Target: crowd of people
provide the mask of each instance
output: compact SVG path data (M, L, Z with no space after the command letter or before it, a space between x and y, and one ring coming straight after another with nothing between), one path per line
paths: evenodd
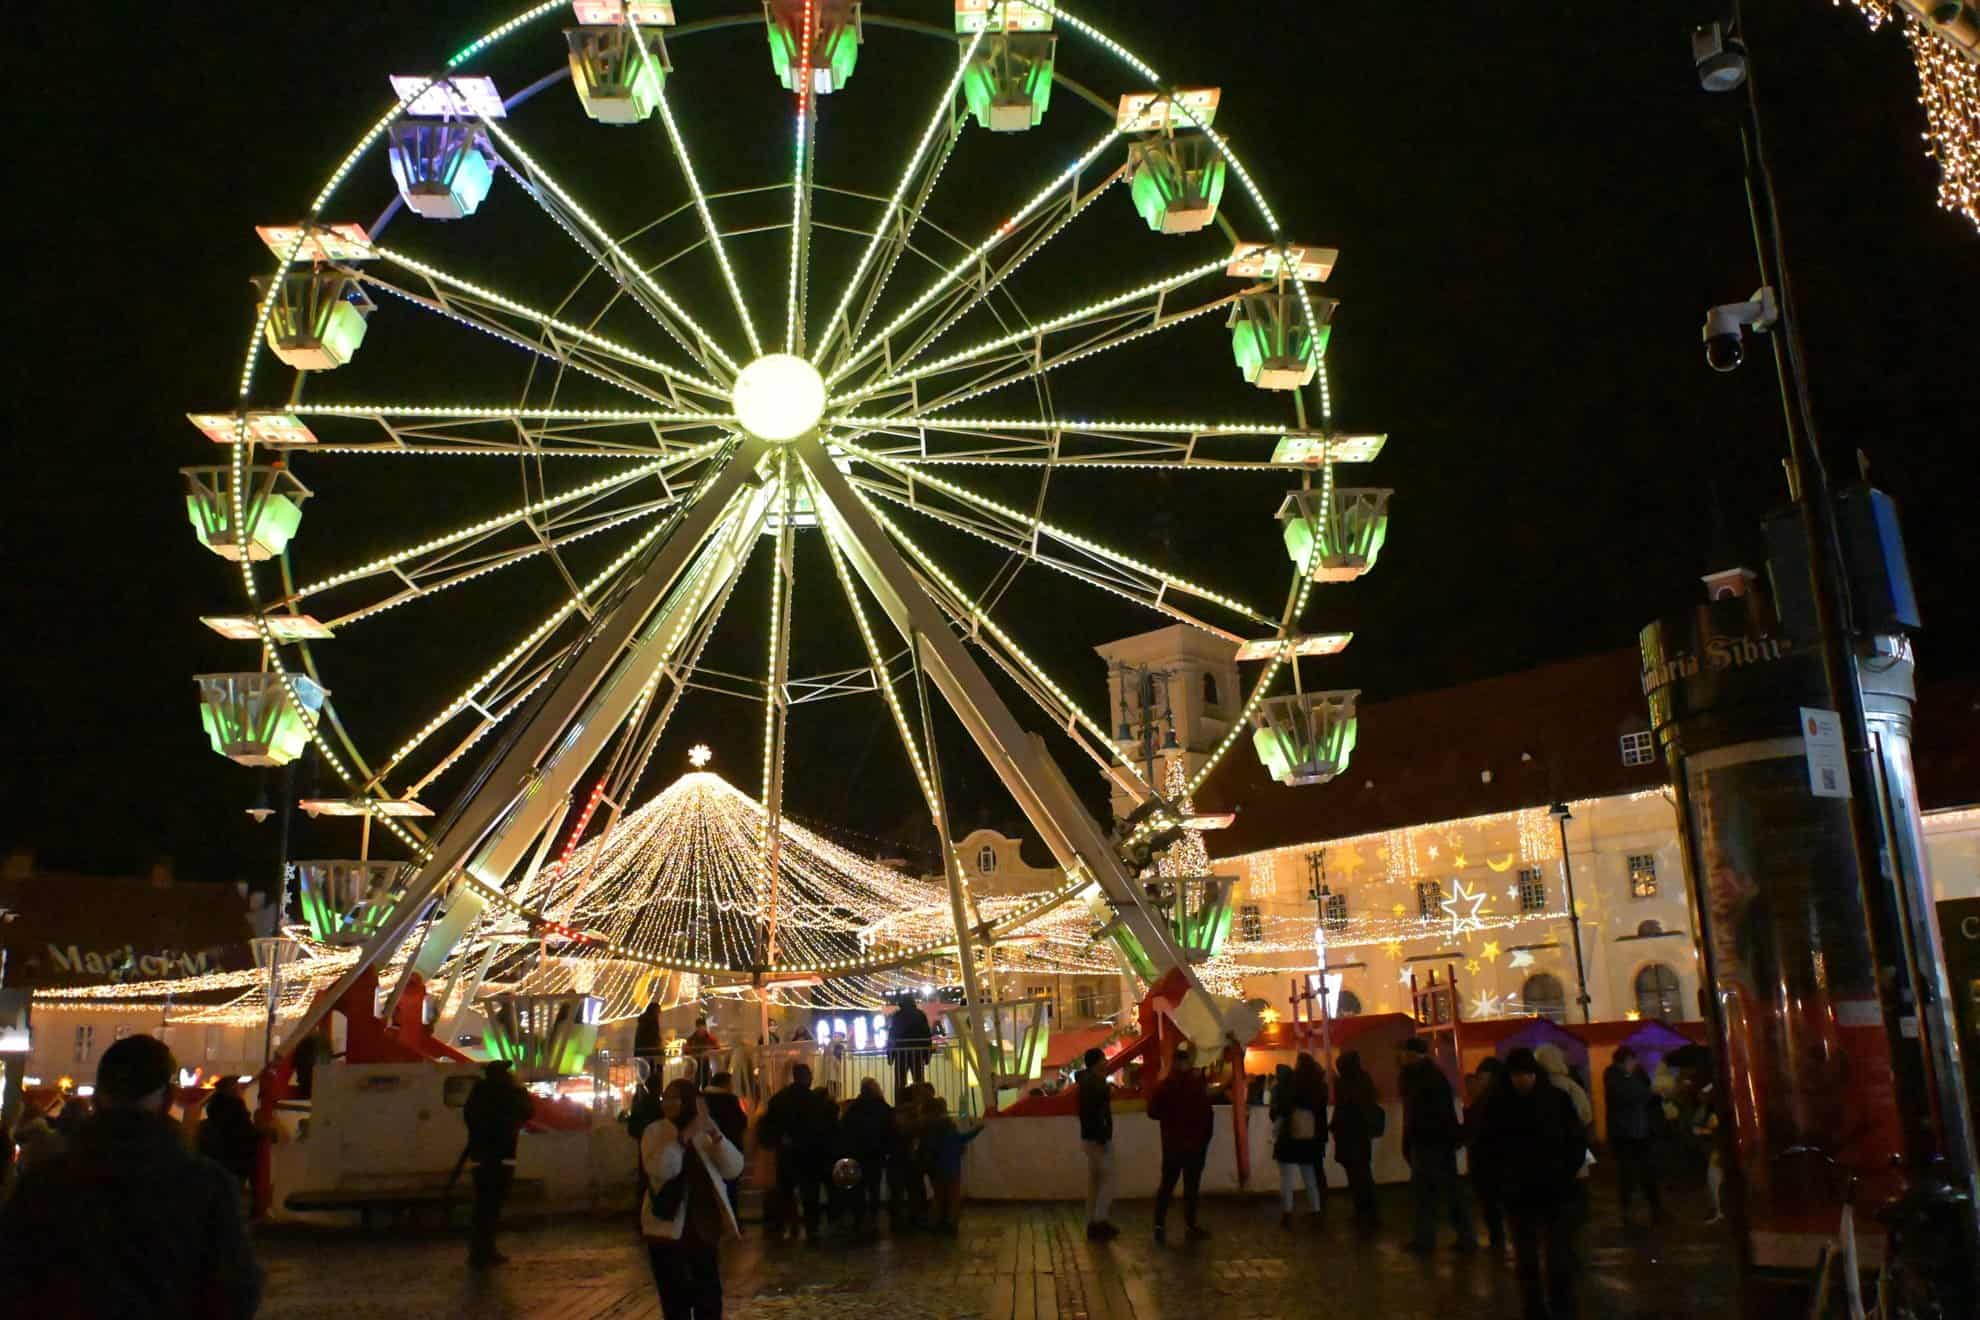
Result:
M28 1110L8 1141L6 1202L0 1210L0 1273L46 1314L165 1314L252 1315L261 1279L248 1244L246 1210L265 1140L232 1078L184 1105L171 1052L152 1036L129 1036L103 1054L92 1111L77 1094ZM870 1238L880 1230L956 1235L962 1214L965 1150L983 1127L954 1115L907 1055L892 1101L872 1076L846 1101L818 1086L801 1063L753 1116L726 1070L640 1088L625 1121L638 1146L639 1222L666 1320L708 1320L721 1314L720 1243L741 1233L737 1197L753 1151L758 1156L765 1236L776 1241ZM1526 1316L1561 1320L1577 1314L1577 1234L1589 1215L1596 1112L1586 1081L1552 1044L1483 1060L1459 1093L1421 1036L1397 1046L1400 1152L1409 1166L1414 1215L1408 1250L1435 1252L1446 1224L1459 1251L1511 1249ZM1372 1153L1387 1134L1388 1112L1357 1052L1344 1051L1330 1072L1306 1053L1246 1097L1267 1107L1283 1227L1325 1218L1328 1155L1341 1166L1359 1231L1378 1230ZM1673 1085L1668 1068L1654 1075L1623 1045L1602 1077L1607 1145L1623 1225L1633 1226L1639 1201L1654 1222L1665 1217L1654 1152L1661 1137L1691 1135L1708 1142L1715 1120L1709 1085ZM1182 1041L1146 1099L1146 1117L1157 1125L1160 1158L1151 1225L1156 1242L1167 1241L1169 1208L1180 1185L1186 1237L1208 1239L1199 1196L1219 1104L1229 1104ZM495 1233L533 1101L504 1062L487 1064L462 1106L467 1140L460 1164L474 1166L469 1262L479 1269L503 1263ZM1120 1233L1111 1216L1120 1183L1114 1092L1106 1054L1091 1049L1073 1081L1087 1180L1087 1237L1102 1242Z

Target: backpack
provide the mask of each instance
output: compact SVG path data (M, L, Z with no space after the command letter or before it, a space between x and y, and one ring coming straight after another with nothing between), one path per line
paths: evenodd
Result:
M1387 1114L1386 1108L1379 1103L1366 1105L1368 1131L1371 1139L1380 1138L1385 1134Z

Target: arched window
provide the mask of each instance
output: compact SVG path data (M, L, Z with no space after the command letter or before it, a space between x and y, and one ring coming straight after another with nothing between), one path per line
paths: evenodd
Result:
M978 871L985 875L993 874L998 868L998 858L995 849L987 844L980 848L977 859Z
M1652 918L1640 921L1636 933L1638 937L1651 937L1661 935L1665 933L1659 920Z
M1206 671L1202 676L1202 698L1206 707L1213 708L1220 707L1218 684L1214 673Z
M1527 978L1522 988L1521 997L1526 1013L1547 1018L1556 1023L1565 1023L1567 1014L1564 988L1558 978L1548 973L1539 973Z
M1665 964L1653 963L1645 966L1635 976L1636 1009L1644 1020L1676 1021L1682 1018L1680 1002L1680 980L1675 970Z
M1348 1017L1360 1015L1363 1011L1361 1002L1356 994L1349 990L1343 989L1338 993L1335 1011L1335 1017Z

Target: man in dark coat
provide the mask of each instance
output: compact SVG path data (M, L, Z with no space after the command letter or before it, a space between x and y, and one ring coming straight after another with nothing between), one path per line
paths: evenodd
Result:
M748 1126L748 1117L739 1097L734 1092L734 1073L723 1071L712 1075L708 1087L701 1092L699 1099L701 1108L707 1113L725 1139L739 1151L744 1150ZM725 1184L732 1208L737 1204L737 1194L740 1182L739 1178Z
M1627 1045L1618 1048L1604 1078L1609 1144L1617 1166L1622 1217L1625 1227L1629 1227L1635 1188L1642 1187L1654 1222L1663 1220L1664 1214L1652 1164L1652 1111L1660 1102L1652 1090L1651 1081L1633 1050Z
M495 1246L501 1210L513 1180L519 1133L533 1114L533 1098L515 1079L506 1059L491 1061L468 1094L462 1110L468 1134L466 1158L473 1163L474 1200L472 1213L469 1263L472 1268L486 1268L507 1261Z
M1375 1185L1372 1173L1372 1146L1385 1119L1373 1082L1355 1050L1343 1051L1337 1062L1337 1086L1331 1127L1335 1162L1344 1169L1353 1202L1357 1226L1366 1232L1375 1229L1377 1222Z
M1473 1157L1483 1162L1500 1194L1507 1213L1527 1320L1572 1320L1576 1313L1574 1239L1578 1216L1576 1179L1585 1159L1585 1131L1569 1095L1541 1079L1540 1066L1529 1049L1512 1051L1505 1063L1506 1080L1481 1103Z
M928 1062L932 1046L932 1033L928 1018L913 1000L904 997L900 1007L889 1020L887 1053L894 1066L897 1102L901 1096L910 1077L917 1083L925 1081Z
M0 1281L14 1314L39 1317L129 1316L200 1317L204 1320L248 1320L258 1307L261 1279L241 1217L240 1185L226 1169L185 1149L179 1130L166 1113L178 1066L166 1046L151 1036L130 1036L111 1045L102 1056L96 1078L97 1113L78 1129L74 1145L23 1171L13 1196L0 1209Z
M1119 1230L1108 1218L1118 1182L1113 1145L1113 1123L1110 1086L1102 1070L1106 1061L1105 1052L1098 1048L1089 1048L1083 1058L1085 1066L1076 1077L1081 1143L1087 1163L1087 1235L1089 1239L1104 1241L1118 1235Z
M1398 1052L1403 1119L1403 1153L1411 1168L1416 1215L1416 1235L1407 1245L1410 1250L1427 1253L1436 1246L1436 1222L1439 1211L1447 1208L1461 1251L1475 1251L1477 1244L1465 1188L1457 1173L1456 1156L1463 1139L1454 1090L1441 1068L1430 1058L1425 1041L1414 1036L1403 1043Z
M837 1113L828 1095L811 1087L812 1073L807 1064L794 1065L790 1083L771 1097L758 1124L757 1143L775 1153L778 1213L776 1223L794 1236L800 1214L807 1237L816 1242L822 1222L821 1192L829 1167Z
M1158 1244L1166 1239L1165 1219L1178 1176L1183 1183L1186 1232L1189 1239L1209 1238L1210 1233L1198 1224L1198 1205L1201 1179L1214 1128L1214 1115L1205 1076L1195 1068L1192 1048L1186 1040L1175 1049L1172 1071L1160 1083L1147 1103L1147 1116L1160 1123L1162 1165L1154 1209L1154 1235Z
M894 1111L884 1098L880 1081L869 1076L861 1082L859 1094L847 1107L840 1121L840 1147L847 1157L857 1162L860 1170L860 1181L848 1191L854 1211L856 1232L866 1233L876 1225L881 1202L882 1173L894 1139Z

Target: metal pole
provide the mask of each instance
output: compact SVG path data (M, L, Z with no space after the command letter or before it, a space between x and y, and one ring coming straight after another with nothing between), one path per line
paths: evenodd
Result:
M1326 878L1324 849L1309 855L1310 895L1316 903L1315 941L1319 975L1319 1002L1324 1066L1331 1072L1333 1064L1331 1040L1331 1021L1333 1006L1328 978L1328 951L1326 935L1326 907L1330 892Z
M1559 830L1566 895L1576 967L1577 985L1577 1001L1582 1011L1585 1024L1592 1021L1590 1008L1591 1000L1588 994L1577 904L1565 825L1572 818L1567 803L1555 803L1549 810L1556 817Z

